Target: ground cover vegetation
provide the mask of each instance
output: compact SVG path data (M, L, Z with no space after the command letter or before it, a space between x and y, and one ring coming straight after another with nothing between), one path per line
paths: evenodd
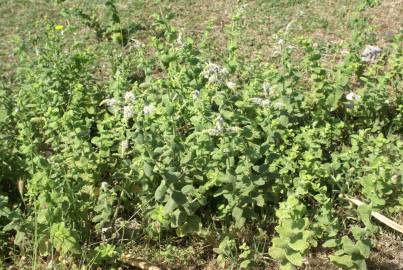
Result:
M22 269L113 269L125 267L120 258L128 253L166 268L179 269L290 269L310 268L312 254L321 254L325 268L365 269L376 266L371 258L381 235L388 235L399 243L401 236L371 219L371 211L377 211L396 220L402 220L403 199L402 160L402 32L392 25L386 35L378 34L378 28L369 22L370 12L391 1L296 1L217 2L225 12L219 24L212 23L192 28L184 25L188 15L198 21L200 1L151 2L106 0L102 1L49 1L42 4L54 13L51 17L38 6L32 14L27 11L34 3L27 1L5 1L0 8L26 8L26 26L17 18L4 19L4 28L17 25L25 30L13 35L2 31L8 38L1 43L2 77L0 89L0 269L13 265ZM271 19L273 23L265 28L264 11L277 11ZM386 267L398 270L402 265L395 256ZM338 7L335 14L324 13L332 4ZM352 197L365 203L358 207L350 202ZM328 18L333 16L344 19L338 23Z

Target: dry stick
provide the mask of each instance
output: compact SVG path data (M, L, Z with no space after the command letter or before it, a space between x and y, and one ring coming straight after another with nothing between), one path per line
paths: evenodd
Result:
M386 217L379 213L374 211L371 211L371 215L378 220L389 227L403 234L403 226ZM351 198L346 198L353 203L358 206L363 205L364 203L357 199Z
M161 270L161 268L154 266L147 262L142 259L137 258L133 258L133 257L127 254L123 254L120 260L124 263L137 268L144 270Z

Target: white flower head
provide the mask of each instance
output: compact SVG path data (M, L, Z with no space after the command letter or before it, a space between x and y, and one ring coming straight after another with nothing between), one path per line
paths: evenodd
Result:
M184 48L185 44L185 42L184 42L182 37L182 33L179 33L179 34L176 41L179 46L179 48Z
M155 109L154 105L150 104L145 106L144 105L143 111L144 115L149 115L153 113L154 113Z
M113 113L117 112L118 106L117 107L118 103L117 100L113 98L106 100L106 104L110 112Z
M123 118L127 120L131 119L133 116L133 110L132 106L128 105L129 106L124 106L123 109Z
M129 142L126 138L126 140L123 140L120 145L122 153L125 153L126 151L129 147Z
M224 122L225 124L224 120L221 115L217 117L216 124L216 128L221 131L224 129Z
M234 127L230 127L226 128L226 132L231 133L237 133L241 131L241 128L240 128L236 126Z
M125 93L124 98L126 104L131 104L133 103L135 99L135 95L131 92L130 93L129 91Z
M228 81L226 84L227 87L232 90L235 90L237 86L237 84L231 81Z
M288 23L285 29L285 32L288 33L290 29L291 29L293 24L294 24L294 21L292 21Z
M250 99L252 103L256 104L262 107L268 107L270 104L270 100L266 99L263 99L258 97L254 97Z
M193 94L193 100L195 100L199 98L200 96L200 91L199 90L195 90Z
M209 83L223 83L223 82L228 75L228 71L227 69L222 67L219 65L212 63L208 63L203 70L202 73L201 73L204 78L208 79Z
M221 134L222 132L222 131L216 128L212 128L207 131L210 136L217 136Z
M103 191L107 191L108 187L109 189L109 184L106 182L102 182L101 185L101 190Z
M264 95L267 96L269 95L271 91L271 87L269 83L265 81L262 86Z
M380 55L381 51L382 50L378 47L377 46L367 45L363 51L361 55L361 59L362 61L367 63L371 63L375 62L376 58Z
M277 101L273 104L274 108L279 109L281 109L285 107L285 104L280 100Z
M131 46L135 49L139 49L145 47L145 44L140 41L136 39L132 39L131 42Z
M224 120L221 115L219 115L216 120L215 127L207 130L210 136L217 136L221 134L224 130Z
M361 99L361 96L354 93L355 92L351 92L346 95L346 99L350 101L357 101Z

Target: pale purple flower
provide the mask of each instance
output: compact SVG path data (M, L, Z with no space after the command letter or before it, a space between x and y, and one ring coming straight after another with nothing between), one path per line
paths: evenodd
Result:
M380 55L381 51L382 50L378 47L377 46L367 45L363 51L361 55L361 59L362 61L367 63L371 63L375 62L376 58Z
M218 116L216 120L215 127L207 130L208 134L212 136L217 136L221 134L224 130L224 120L221 115L219 116Z
M225 79L228 75L228 71L227 69L222 67L219 65L212 63L208 63L205 67L201 74L204 78L208 79L209 83L223 83Z

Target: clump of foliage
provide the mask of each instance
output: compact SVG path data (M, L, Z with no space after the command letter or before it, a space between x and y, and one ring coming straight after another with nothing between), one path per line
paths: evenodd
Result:
M212 224L223 238L217 237L215 249L221 267L226 268L232 264L247 268L256 265L259 252L268 254L279 262L281 269L294 269L304 264L304 256L315 247L329 249L331 262L348 269L366 269L365 259L370 255L371 239L378 229L370 220L370 210L397 212L403 208L402 153L401 129L402 125L401 62L400 35L376 63L369 65L362 62L353 42L342 62L330 67L321 61L322 53L309 39L301 38L296 45L303 61L293 61L293 49L284 45L277 60L270 65L249 63L237 55L236 20L233 25L228 50L216 64L205 48L201 48L190 38L183 39L170 23L171 15L155 15L154 35L143 45L130 50L106 39L96 47L69 40L72 31L49 24L35 45L36 55L23 55L15 89L1 88L0 119L0 188L0 250L7 251L14 244L22 254L31 254L34 269L39 257L71 256L78 258L88 251L92 242L100 241L88 263L100 264L116 260L125 238L156 243L173 235L183 238L210 236ZM257 246L250 238L240 239L237 233L247 228L253 232L267 232L271 225L276 230L269 249ZM348 203L347 197L358 197L368 204L357 208ZM133 70L142 74L141 79L133 79ZM107 2L116 17L113 1Z

